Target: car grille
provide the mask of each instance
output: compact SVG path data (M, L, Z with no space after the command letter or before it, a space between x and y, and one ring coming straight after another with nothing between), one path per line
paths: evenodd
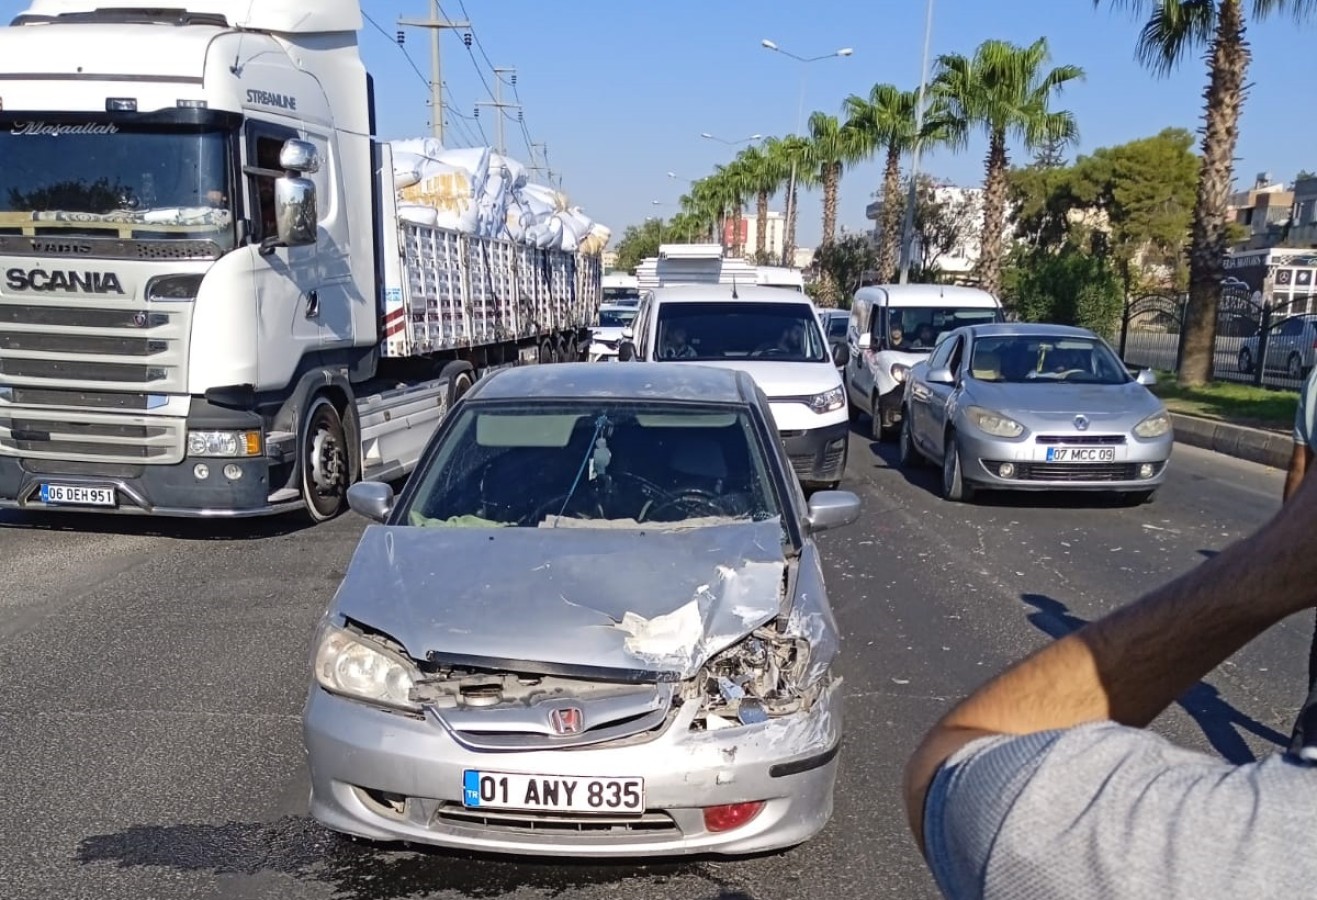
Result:
M1072 434L1070 435L1044 435L1035 437L1036 443L1044 445L1069 445L1074 444L1088 446L1124 446L1127 441L1126 435L1096 435Z
M1084 482L1115 482L1140 480L1138 476L1139 463L1018 463L1016 480L1027 481ZM990 467L994 468L1001 463L988 463ZM1155 469L1160 469L1160 465L1154 464Z
M629 840L638 835L680 837L680 829L669 814L657 811L648 811L639 816L627 817L600 815L582 815L513 811L497 811L469 809L455 802L442 802L434 813L433 821L436 825L523 834L573 834L588 835L595 839L614 837L620 840Z

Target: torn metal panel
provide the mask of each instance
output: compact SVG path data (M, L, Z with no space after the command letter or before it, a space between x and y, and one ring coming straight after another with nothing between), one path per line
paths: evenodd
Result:
M803 639L810 646L810 659L801 680L806 684L813 684L826 674L840 652L840 632L827 597L820 555L816 546L812 542L803 549L797 568L794 602L789 612L784 634Z
M711 657L779 615L785 562L779 519L739 522L692 529L574 529L570 528L432 529L375 525L365 531L334 601L333 613L364 623L397 640L417 659L467 658L535 662L571 668L629 670L689 678Z

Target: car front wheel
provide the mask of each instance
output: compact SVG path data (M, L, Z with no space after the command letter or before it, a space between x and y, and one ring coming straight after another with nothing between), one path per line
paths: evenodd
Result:
M973 502L975 490L973 485L964 480L962 462L955 436L952 432L947 436L944 448L943 463L942 496L947 500L955 502Z

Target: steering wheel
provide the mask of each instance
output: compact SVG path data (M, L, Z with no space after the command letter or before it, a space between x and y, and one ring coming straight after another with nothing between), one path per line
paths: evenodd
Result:
M751 354L754 357L788 355L789 351L777 345L772 345L762 349L758 349Z
M591 501L594 507L588 510L588 515L582 515L586 510L578 509L574 511L563 507L571 502L572 495L564 494L551 498L537 507L518 522L519 525L533 527L538 525L551 515L579 519L607 518L602 508L596 501ZM576 499L580 499L582 495L578 489Z
M679 491L669 493L665 498L642 511L637 520L638 522L654 521L654 513L671 508L679 508L689 513L703 512L708 515L721 515L723 511L719 496L709 491L697 488L686 488Z

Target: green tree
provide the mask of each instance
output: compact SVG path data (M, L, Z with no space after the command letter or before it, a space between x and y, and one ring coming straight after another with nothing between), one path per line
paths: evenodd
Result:
M837 307L849 308L851 296L865 283L866 275L872 272L878 264L878 256L871 242L864 235L848 234L835 241L826 243L820 246L815 256L814 262L823 278L835 285L838 293ZM816 299L824 300L821 294Z
M934 92L947 107L941 123L953 147L964 148L971 130L982 129L989 140L985 166L984 214L979 261L981 284L988 292L1000 293L1009 160L1007 150L1008 136L1017 136L1027 149L1035 149L1046 142L1074 140L1079 132L1072 112L1052 109L1052 100L1069 82L1083 78L1082 68L1066 65L1045 69L1049 56L1045 37L1024 48L998 39L982 42L971 57L953 53L939 57Z
M1228 213L1239 124L1251 54L1245 38L1244 0L1107 0L1114 7L1133 10L1145 19L1137 42L1136 57L1161 77L1172 72L1186 57L1205 48L1208 61L1208 83L1204 92L1205 110L1199 174L1192 221L1189 254L1189 298L1182 339L1182 360L1177 379L1182 386L1200 386L1212 378L1223 265L1230 238ZM1252 0L1252 15L1259 20L1273 14L1289 14L1299 23L1309 18L1315 8L1311 0ZM1103 0L1093 0L1095 6L1103 6Z
M1117 332L1124 304L1124 295L1120 280L1100 253L1088 252L1073 245L1068 245L1059 252L1033 254L1029 264L1018 269L1014 290L1007 298L1012 308L1026 321L1073 325L1087 328L1109 339Z
M973 195L957 196L951 191L942 190L934 178L922 174L917 180L915 213L913 219L913 239L910 281L918 283L934 283L946 280L941 264L944 257L952 255L977 242L982 214L982 205ZM904 218L907 199L907 191L897 191L895 207L898 221Z
M671 237L664 232L663 221L655 219L650 219L638 225L631 225L626 228L617 246L617 254L616 270L633 272L645 258L657 256L661 240Z
M808 120L810 136L806 157L807 163L816 176L823 193L822 231L820 247L833 243L836 236L836 225L840 184L845 167L863 158L865 154L866 137L859 130L848 126L836 117L815 111ZM835 306L837 287L825 271L821 288L824 305Z
M789 266L794 257L799 209L799 192L802 187L812 186L815 180L809 168L809 140L795 134L780 138L770 138L764 143L765 150L787 175L785 180L789 181L794 166L795 178L794 185L787 184L785 202L787 210L784 239L782 265Z
M754 257L757 263L762 264L767 260L768 215L770 198L783 185L788 173L783 170L780 159L774 157L758 146L752 146L742 151L737 159L744 172L747 188L755 196L757 224Z
M902 228L901 209L896 200L901 193L901 176L900 165L902 156L914 147L918 135L917 124L918 93L914 91L903 91L891 84L874 84L867 97L852 95L845 100L844 107L848 125L865 136L869 156L882 150L885 154L882 185L880 194L883 203L879 234L877 280L881 283L892 283L896 278Z

